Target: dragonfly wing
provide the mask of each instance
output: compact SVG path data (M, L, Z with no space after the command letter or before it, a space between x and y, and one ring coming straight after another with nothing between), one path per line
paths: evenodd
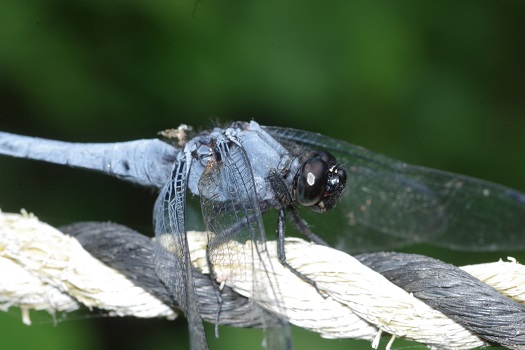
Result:
M226 276L218 277L225 280L230 279L246 279L244 272L250 269L264 269L268 271L272 268L269 263L265 232L254 179L250 162L240 140L233 138L218 140L214 159L210 161L200 179L199 184L199 190L203 215L207 230L212 233L208 245L210 262L215 266L223 262L218 256L228 256L226 264ZM269 300L279 300L279 286L269 273L262 279L253 278L248 292L256 299ZM264 327L269 330L266 334L266 346L271 349L291 349L291 342L287 327L287 322L283 321L281 327L273 328L269 327L270 322Z
M170 181L163 187L155 204L154 211L154 221L156 241L155 245L156 271L159 277L168 288L173 298L178 302L188 319L190 335L190 345L192 350L204 350L208 348L205 337L204 329L200 315L194 283L186 233L185 211L186 189L186 183L189 171L188 161L182 151L178 157Z
M345 233L336 239L339 247L353 252L359 243L364 250L377 249L382 242L392 244L399 242L423 242L454 249L469 250L514 250L525 248L525 195L513 189L486 181L470 177L418 166L410 165L324 135L291 129L274 127L264 127L268 132L285 144L299 144L310 149L322 149L331 152L346 169L348 178L345 192L331 215L337 215L339 225L336 232Z

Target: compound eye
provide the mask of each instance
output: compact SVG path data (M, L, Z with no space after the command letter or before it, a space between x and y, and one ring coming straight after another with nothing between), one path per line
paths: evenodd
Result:
M331 153L324 151L318 151L317 154L326 164L336 163L336 159L335 158Z
M318 204L324 196L326 189L328 178L328 166L321 156L317 155L306 160L303 164L298 175L296 186L296 199L302 206L310 206Z

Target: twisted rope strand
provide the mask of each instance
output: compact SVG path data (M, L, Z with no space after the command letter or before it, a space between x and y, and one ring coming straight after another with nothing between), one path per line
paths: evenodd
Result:
M254 266L250 256L244 254L251 251L250 242L229 244L227 253L217 248L213 263L216 274L226 286L223 291L228 297L221 311L221 323L245 327L262 327L262 318L279 313L294 325L320 333L322 337L369 339L376 347L381 332L417 341L432 348L469 349L487 345L487 341L500 344L513 349L523 349L523 308L525 272L523 266L514 261L468 266L463 268L469 275L454 266L421 256L395 253L376 253L353 257L334 249L309 243L296 238L287 238L286 253L288 263L315 282L324 295L320 295L314 288L278 263L275 242L267 242L268 249L260 264ZM0 309L5 310L12 306L22 309L23 323L30 324L29 310L46 310L51 313L73 311L82 305L104 309L114 316L161 317L172 319L177 316L176 305L154 275L154 264L150 266L152 241L120 225L90 223L64 229L76 237L66 235L26 213L14 214L0 213ZM202 317L213 323L217 310L216 301L206 275L196 274L196 284ZM192 231L188 236L192 261L195 267L206 274L207 266L205 254L206 234ZM279 300L272 299L275 294L254 287L252 273L269 273L265 268L270 262L279 285ZM92 229L97 235L83 236L74 231L86 231ZM229 275L231 263L241 274ZM134 245L122 243L137 239L141 242ZM391 282L365 264L385 274ZM133 261L141 262L131 267Z

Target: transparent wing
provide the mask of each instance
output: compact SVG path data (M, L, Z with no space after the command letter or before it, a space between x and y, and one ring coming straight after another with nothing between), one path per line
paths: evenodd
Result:
M334 245L347 251L372 250L404 242L424 242L455 249L478 251L497 250L516 250L525 248L525 195L515 190L483 180L404 163L347 143L314 133L278 127L263 127L273 136L291 148L294 143L310 149L324 149L332 153L345 168L348 176L347 187L341 200L330 214L337 225L333 231L339 233Z
M185 212L186 182L188 175L187 161L181 151L178 158L170 181L163 187L155 204L154 211L156 270L158 276L168 288L172 296L179 304L181 308L185 313L188 320L190 335L190 345L192 350L204 350L208 348L206 342L202 320L200 316L193 278L186 234Z
M207 230L212 233L209 240L208 249L208 255L213 266L221 265L224 276L215 276L221 280L235 279L241 281L250 280L244 272L254 270L267 271L272 268L269 262L264 229L253 176L250 163L240 142L231 139L219 141L216 148L217 152L216 160L210 161L199 181L199 190L203 215ZM247 293L252 295L255 299L272 304L279 300L279 287L274 279L267 274L262 280L252 279ZM266 347L273 349L290 349L290 341L287 323L283 321L282 327L271 328L266 324ZM226 259L217 258L225 254L229 257Z

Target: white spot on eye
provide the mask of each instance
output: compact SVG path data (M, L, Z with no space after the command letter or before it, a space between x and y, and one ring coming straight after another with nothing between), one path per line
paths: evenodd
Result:
M313 186L315 182L315 177L313 173L309 172L307 175L307 181L308 185Z
M490 190L488 189L483 189L482 192L483 196L488 197L490 194Z

